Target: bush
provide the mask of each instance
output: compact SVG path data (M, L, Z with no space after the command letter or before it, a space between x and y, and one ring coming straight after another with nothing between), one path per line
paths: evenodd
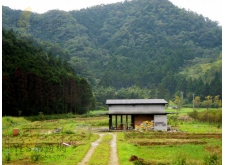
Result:
M222 110L206 110L201 112L197 112L195 109L193 112L189 112L188 115L189 116L193 118L202 122L206 122L213 123L222 124Z
M71 130L66 130L64 131L63 132L63 133L68 134L74 134L75 132Z
M188 112L188 116L194 119L197 119L198 113L196 110L191 111L193 112Z

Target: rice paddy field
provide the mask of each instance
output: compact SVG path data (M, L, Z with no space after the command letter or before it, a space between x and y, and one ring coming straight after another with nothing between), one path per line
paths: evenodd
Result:
M90 148L92 143L96 141L99 137L99 133L103 134L108 132L99 132L104 128L108 128L108 116L104 115L105 111L94 111L89 113L90 117L84 116L67 116L67 118L55 119L48 120L49 116L42 117L41 120L32 120L22 117L12 117L8 116L2 117L2 164L13 165L36 164L40 165L75 164L79 164L82 160ZM210 124L206 122L201 122L193 120L177 120L176 126L172 126L173 130L169 132L137 131L134 130L125 132L109 132L117 135L116 143L117 149L118 163L121 165L170 165L218 165L222 164L222 126L215 124ZM109 144L112 137L106 134L102 141L95 151L90 159L89 164L108 164L110 155L110 149ZM178 116L187 116L187 112L193 111L190 109L184 109ZM99 157L105 161L100 161ZM171 112L172 110L167 110Z

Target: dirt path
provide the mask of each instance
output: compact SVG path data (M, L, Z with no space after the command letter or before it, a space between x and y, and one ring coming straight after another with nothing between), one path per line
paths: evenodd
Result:
M111 151L110 156L109 165L119 165L118 161L117 150L117 145L116 141L117 135L116 134L112 134L113 138L110 143Z
M101 141L103 136L103 134L99 134L100 138L99 136L99 139L92 143L91 144L92 147L91 147L83 159L80 163L77 164L79 165L87 165L91 157L94 152L94 151L97 147Z
M117 152L117 148L116 139L117 135L116 134L108 133L111 134L113 138L112 139L110 143L111 150L110 152L110 156L109 165L119 165L118 161ZM83 159L80 163L77 164L80 165L88 165L89 163L89 161L91 157L94 152L94 151L102 140L103 136L107 134L99 134L99 139L92 143L91 144L92 147L89 150Z

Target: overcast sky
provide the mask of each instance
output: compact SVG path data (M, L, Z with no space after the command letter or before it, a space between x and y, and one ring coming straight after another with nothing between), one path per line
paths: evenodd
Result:
M67 11L74 10L79 10L79 9L93 6L103 4L107 4L119 2L124 1L122 0L52 0L47 0L43 1L37 0L2 0L2 5L7 6L13 9L19 9L23 10L28 8L29 7L32 12L43 13L49 10L56 9ZM214 21L218 21L222 26L222 0L170 0L173 4L179 7L189 9L210 19Z

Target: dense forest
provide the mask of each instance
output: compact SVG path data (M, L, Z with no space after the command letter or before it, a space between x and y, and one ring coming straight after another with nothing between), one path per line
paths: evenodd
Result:
M75 73L73 68L69 65L67 61L53 57L52 52L46 52L40 47L33 46L32 43L12 31L13 30L7 31L3 30L2 33L2 96L2 115L36 115L40 113L48 114L59 113L85 113L94 107L95 102L91 87L85 78L78 78Z
M91 85L92 85L97 102L104 105L106 99L113 98L163 98L167 100L173 100L175 95L182 91L187 102L191 102L193 93L203 99L207 95L217 96L219 94L222 99L222 27L216 22L190 11L176 7L169 0L132 0L106 5L100 5L89 8L67 12L58 10L52 10L43 14L39 14L26 11L14 10L3 6L2 13L2 26L6 29L12 29L19 32L22 36L34 40L34 43L39 44L46 51L52 51L54 57L66 60L70 66L74 69L78 77L84 76Z

